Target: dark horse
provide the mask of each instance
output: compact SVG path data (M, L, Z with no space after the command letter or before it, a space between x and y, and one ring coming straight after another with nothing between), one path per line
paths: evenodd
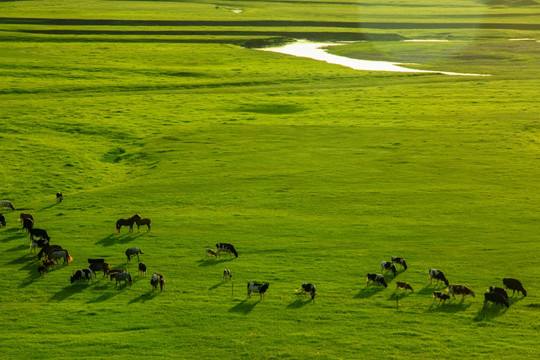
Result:
M139 214L136 214L131 217L127 219L121 219L117 220L116 224L115 231L119 233L122 226L129 226L129 232L133 232L133 226L137 218L141 219Z

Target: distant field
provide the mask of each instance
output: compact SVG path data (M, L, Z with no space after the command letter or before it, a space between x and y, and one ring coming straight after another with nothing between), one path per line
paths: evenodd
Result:
M2 209L8 225L0 228L0 320L2 324L2 359L180 358L185 359L289 359L539 358L539 271L533 259L539 253L540 95L540 3L533 1L393 1L385 4L350 1L192 1L0 1L0 133L2 157L0 198L13 201L16 211ZM356 42L331 49L332 53L362 59L395 61L428 70L490 74L478 77L357 71L316 61L249 49L243 45L287 42L295 39ZM67 266L60 265L40 279L36 255L29 252L29 240L17 221L20 212L33 213L37 227L47 230L53 242L68 250L75 260ZM88 267L87 258L102 258L112 265L129 269L134 285L118 287L99 273L94 283L70 284L73 271ZM482 305L486 288L501 285L504 277L520 278L529 296L513 295L509 309ZM468 285L477 296L452 299L443 305L432 300L432 291L447 288L429 282L428 268L443 269L451 283ZM389 287L366 286L366 273L380 273L380 263L392 256L405 256L410 267L396 276L385 274ZM115 220L138 213L152 219L152 231L114 233ZM206 258L205 251L219 242L234 243L240 257ZM124 250L136 246L145 251L140 260L149 267L146 279L137 273L137 260L127 261ZM266 299L247 298L247 281L270 282ZM163 293L153 292L149 283L153 271L168 279ZM314 302L297 292L303 282L315 283L318 294ZM410 282L414 293L395 292L395 280ZM222 283L221 274L226 267L233 272L233 283ZM64 201L56 205L55 192L63 191ZM442 42L407 42L402 40L446 40Z

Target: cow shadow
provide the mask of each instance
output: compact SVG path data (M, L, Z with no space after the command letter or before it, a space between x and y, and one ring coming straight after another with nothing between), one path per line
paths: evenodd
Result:
M128 304L131 304L139 302L139 303L143 303L147 301L151 300L156 297L159 293L160 292L153 291L149 291L129 301Z
M27 245L21 245L23 244L16 246L12 248L5 250L7 252L16 252L29 249Z
M28 235L24 233L19 233L20 228L11 228L4 230L3 233L10 234L10 236L8 236L2 239L2 242L9 242L13 240L20 239L24 236L24 237L28 237ZM16 234L11 234L11 233L15 233Z
M49 302L59 302L63 301L72 296L83 291L85 289L92 285L89 284L77 284L73 285L68 285L58 292L54 294L53 295L48 301Z
M311 299L297 299L287 305L287 308L290 309L296 309L301 308L306 305L313 302L312 301Z
M229 312L232 312L244 314L249 314L254 308L261 300L255 301L256 302L249 301L246 299L240 302L231 308L230 307Z
M509 304L512 306L517 303L524 299L524 296L515 296L513 295L509 297Z
M197 261L199 265L197 266L213 266L224 263L234 260L234 258L224 259L218 259L210 258L208 259L202 259Z
M497 304L491 304L487 303L489 304L484 304L484 306L480 309L478 311L476 315L473 319L475 321L486 321L491 320L497 317L505 314L508 309L508 308L501 306Z
M418 291L417 290L417 294L422 295L432 295L433 293L433 291L443 291L447 288L446 287L442 288L439 288L433 285L428 285L426 286Z
M377 294L387 288L380 286L366 286L357 293L354 297L356 299L363 299L368 298Z
M455 313L464 311L470 307L472 303L470 302L465 303L463 299L461 301L457 302L451 300L447 300L447 302L442 302L440 303L435 299L427 310L427 312L436 312Z

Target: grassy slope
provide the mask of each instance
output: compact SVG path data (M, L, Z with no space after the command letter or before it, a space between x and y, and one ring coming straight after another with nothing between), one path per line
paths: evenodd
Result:
M357 72L340 67L217 43L214 33L200 38L202 44L161 42L127 42L123 37L96 35L73 42L64 37L1 32L1 74L2 198L12 199L19 211L6 214L8 227L1 230L0 306L4 340L0 349L6 358L162 357L193 358L348 358L457 357L489 357L505 348L502 357L538 356L538 271L526 261L539 250L536 237L538 226L538 47L537 43L505 41L515 33L514 29L495 39L487 29L464 45L389 43L353 45L335 50L383 58L395 54L440 70L489 73L493 76L478 78ZM238 15L206 4L166 2L86 2L84 12L67 2L40 2L40 17L106 19L238 19ZM125 266L136 274L136 262L126 263L123 253L127 246L141 246L150 272L158 271L169 280L164 294L151 294L148 280L135 276L135 285L118 291L106 278L88 286L68 284L72 270L85 267L87 257L105 257L114 266ZM39 278L16 219L20 210L31 212L57 243L69 249L76 261ZM366 272L378 272L380 261L397 254L407 257L411 268L397 276L417 291L402 298L397 312L392 291L363 286ZM431 267L443 269L452 282L467 284L477 292L477 298L434 306L426 270ZM508 311L492 306L482 313L482 291L508 275L522 279L530 294L527 298L515 297ZM289 3L290 13L269 2L226 4L244 7L243 19L320 19L320 9ZM112 234L115 219L137 212L154 219L152 233ZM475 13L521 13L528 24L539 7L492 8L464 0L455 15ZM203 249L221 241L234 243L240 252L239 259L206 260ZM245 300L245 282L255 279L272 283L266 301ZM4 17L26 17L37 2L3 2ZM303 281L315 282L320 293L314 305L294 293ZM329 21L350 12L348 6L324 5ZM235 273L234 292L219 280L225 266ZM3 24L1 30L54 29L66 27ZM371 21L388 21L376 6L366 8ZM425 15L447 11L418 7L414 13ZM54 205L54 192L63 190L66 202ZM405 7L393 7L397 13L405 11L413 21L421 21ZM472 33L452 28L445 30L460 38ZM414 39L416 30L399 30Z

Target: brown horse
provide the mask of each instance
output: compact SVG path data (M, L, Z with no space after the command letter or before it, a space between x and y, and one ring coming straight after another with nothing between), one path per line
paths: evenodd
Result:
M147 227L147 232L151 230L151 219L149 218L142 218L137 214L138 217L135 218L135 221L137 225L138 231L139 233L140 231L140 229L139 229L141 225L146 225Z
M129 232L133 232L133 226L137 218L141 219L139 214L136 214L131 217L127 219L118 219L116 223L115 232L117 232L119 233L122 226L129 226Z

